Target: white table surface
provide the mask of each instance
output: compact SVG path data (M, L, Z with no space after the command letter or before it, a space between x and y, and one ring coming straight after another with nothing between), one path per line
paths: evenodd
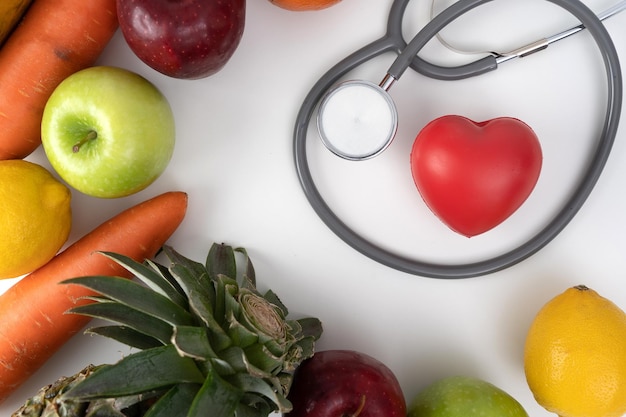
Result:
M513 395L533 417L551 416L534 401L523 373L523 344L529 324L540 307L568 287L584 283L626 308L626 194L623 190L626 173L626 132L622 125L605 170L588 200L566 229L536 255L504 271L465 280L441 280L410 275L379 264L352 249L325 226L308 203L298 181L293 160L292 133L300 102L318 78L338 60L383 34L391 0L347 0L322 12L296 13L279 9L266 0L249 0L244 36L234 56L221 72L203 80L189 81L172 79L152 71L132 54L118 31L98 63L131 69L155 83L170 100L177 122L176 152L166 172L146 190L123 199L101 200L73 192L74 227L68 244L127 207L171 189L189 193L188 215L169 243L186 255L202 262L212 241L246 247L256 267L260 288L272 288L295 314L318 316L326 327L317 349L354 349L370 354L387 364L397 375L407 399L437 378L457 373L486 379ZM320 191L342 219L368 238L403 255L422 260L450 263L478 260L516 246L552 217L574 188L602 124L606 97L603 65L588 34L580 33L533 56L503 64L499 70L474 79L455 82L432 81L409 70L391 90L400 112L399 136L385 153L374 160L358 163L342 161L325 150L312 132L309 136L309 159ZM412 140L425 123L443 114L460 114L478 121L500 116L519 117L534 128L543 146L544 164L539 183L525 204L504 224L471 240L454 234L428 211L412 183L408 161ZM512 49L575 24L572 17L544 1L499 0L466 15L444 34L453 45L474 49ZM40 387L63 375L73 374L88 363L114 362L130 350L110 340L79 334L0 406L0 415L7 416ZM429 0L411 3L404 27L408 37L427 21ZM626 15L618 15L605 22L622 58L626 60ZM379 82L394 57L387 55L359 68L353 75ZM464 59L435 44L426 48L423 57L447 65ZM611 6L613 0L584 0L596 13ZM40 148L27 159L49 166ZM0 281L0 293L13 284L16 279ZM437 0L438 8L449 0Z

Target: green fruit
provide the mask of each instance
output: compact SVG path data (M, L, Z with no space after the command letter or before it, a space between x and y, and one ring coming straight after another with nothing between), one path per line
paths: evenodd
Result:
M492 384L479 379L461 376L454 376L438 380L417 394L409 404L408 417L466 417L470 416L493 417L529 417L522 406L510 395Z
M41 124L42 144L49 161L58 174L71 186L84 194L104 198L114 198L126 196L140 191L149 185L164 171L172 156L175 142L175 130L174 117L167 99L151 82L139 75L124 69L99 65L80 71L65 79L54 91L46 104Z

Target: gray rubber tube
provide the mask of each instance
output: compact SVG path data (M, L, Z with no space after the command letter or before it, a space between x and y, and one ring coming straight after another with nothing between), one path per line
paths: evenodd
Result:
M345 58L325 73L306 96L296 118L293 142L295 167L303 190L311 206L324 223L340 238L349 245L366 256L382 264L397 270L424 277L447 279L468 278L492 273L512 266L531 256L555 238L572 219L586 200L597 182L611 151L617 131L621 112L623 88L622 75L618 55L610 36L599 18L579 0L547 0L565 9L577 18L590 33L600 51L605 66L608 88L607 108L598 143L590 163L575 192L546 227L517 248L487 260L464 264L437 264L401 256L375 245L347 226L328 206L316 187L309 168L306 152L307 129L318 102L328 89L347 73L367 61L386 52L396 52L399 56L389 69L389 73L397 79L409 67L426 76L442 80L456 80L479 75L497 68L495 57L487 57L470 64L458 67L444 67L431 64L417 56L422 47L443 28L457 18L472 9L493 0L461 0L436 16L407 44L401 34L402 18L409 0L395 0L391 8L387 31L384 36Z

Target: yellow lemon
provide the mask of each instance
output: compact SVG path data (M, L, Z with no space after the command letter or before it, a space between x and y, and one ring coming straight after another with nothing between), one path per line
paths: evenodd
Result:
M619 307L593 290L581 285L568 289L548 302L538 313L533 322L526 337L524 364L527 382L538 403L546 409L563 417L619 417L626 413L626 315Z
M0 162L0 278L11 278L26 274L45 264L55 255L67 240L71 227L71 193L67 186L58 181L50 172L43 167L34 163L22 160L6 160Z

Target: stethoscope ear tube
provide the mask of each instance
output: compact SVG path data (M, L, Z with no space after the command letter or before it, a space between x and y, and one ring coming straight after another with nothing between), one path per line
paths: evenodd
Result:
M623 88L622 74L618 55L610 36L601 21L588 7L578 0L547 0L565 9L578 18L592 36L599 49L605 66L608 90L608 102L602 131L591 161L576 190L557 215L538 233L517 248L487 260L465 264L437 264L400 256L372 243L347 226L328 206L319 192L312 177L307 158L306 149L307 131L318 102L329 88L350 71L374 57L390 51L399 52L398 76L409 66L418 72L430 77L444 80L464 78L494 69L496 64L489 59L464 69L440 67L429 63L416 56L421 39L407 45L400 35L401 22L408 0L397 0L392 6L386 35L347 57L324 74L307 95L296 118L293 149L296 170L303 190L311 206L325 224L341 239L356 250L375 261L397 270L424 277L448 279L468 278L487 274L502 270L525 260L542 248L558 235L576 214L588 197L601 174L611 151L617 132L621 112ZM493 0L459 0L451 11L441 13L429 23L427 36L440 30L466 11Z

